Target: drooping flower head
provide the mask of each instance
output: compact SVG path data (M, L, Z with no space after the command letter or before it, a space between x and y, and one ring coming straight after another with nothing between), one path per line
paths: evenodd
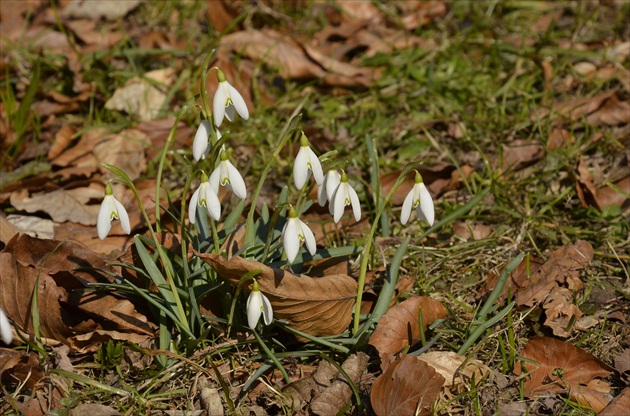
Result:
M211 126L209 120L202 120L196 132L193 142L192 151L194 160L198 161L206 158L209 152L210 148L209 142L209 138L212 137L211 130ZM222 136L219 130L216 127L215 129L217 140L221 139Z
M299 251L301 245L304 242L308 250L311 255L314 255L316 251L316 241L313 233L305 223L299 219L296 210L292 207L290 207L287 222L284 227L282 232L283 236L283 245L287 258L290 263L293 263Z
M13 337L11 326L9 321L6 315L2 309L0 309L0 337L5 344L8 345L12 343Z
M299 150L295 160L293 173L295 186L296 186L298 190L301 190L307 181L309 176L309 170L313 173L316 183L321 186L323 183L323 172L320 161L317 156L310 147L308 140L303 131L300 140L300 150Z
M434 204L430 194L421 177L420 173L416 171L415 178L415 184L404 200L401 212L401 222L404 226L408 221L410 217L412 209L415 208L417 215L420 220L426 220L429 225L432 226L434 222Z
M130 234L130 221L126 210L122 204L114 197L112 187L108 181L105 188L105 194L97 218L97 231L98 235L101 240L105 239L111 230L111 222L116 219L119 219L123 230L126 234Z
M214 123L217 127L221 126L224 117L233 122L235 112L237 112L242 118L246 120L249 118L249 114L247 106L241 94L227 81L223 72L217 68L217 77L219 84L213 100L213 111Z
M346 173L342 171L340 182L335 191L332 197L331 202L329 207L335 223L338 223L342 216L347 205L351 205L353 211L354 217L357 222L360 221L361 215L361 209L359 200L356 192L349 183Z
M257 281L255 279L252 286L252 290L247 300L246 309L247 307L248 326L253 330L257 325L261 315L263 315L263 319L266 325L270 325L273 320L273 312L272 307L267 297L260 291L260 287Z
M330 169L326 174L323 181L322 185L318 187L317 195L318 199L318 203L323 207L327 201L332 203L332 198L336 189L340 182L341 174L335 169Z
M221 216L221 206L217 194L209 183L207 175L202 171L201 183L198 189L192 195L189 205L189 220L191 224L194 224L196 220L196 214L198 206L205 207L209 216L217 222Z
M226 150L221 150L220 155L220 164L215 168L210 177L209 180L210 185L218 196L219 190L219 186L225 186L232 190L237 197L244 199L247 193L244 181L241 175L234 165L229 160Z

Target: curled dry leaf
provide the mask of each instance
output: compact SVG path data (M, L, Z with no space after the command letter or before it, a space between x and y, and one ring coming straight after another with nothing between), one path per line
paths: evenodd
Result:
M492 371L488 366L477 360L471 359L451 351L433 351L418 355L419 359L426 362L445 378L445 382L444 386L448 387L461 384L468 385L471 378L474 376L477 381L481 380L486 375L491 373Z
M287 320L291 327L315 336L324 336L338 334L346 330L350 322L357 290L357 282L351 277L344 274L337 274L314 278L305 275L297 276L285 270L271 268L261 263L239 257L233 257L229 260L215 254L208 254L196 253L221 276L229 281L232 285L237 285L241 277L248 272L256 270L262 270L256 277L262 291L268 298L272 305L275 318Z
M582 349L557 339L545 337L536 337L529 340L521 354L525 358L536 361L538 365L523 361L520 366L515 366L515 372L518 376L523 372L528 374L525 378L524 393L528 398L548 393L568 393L581 404L591 406L597 411L602 411L601 403L604 387L601 380L596 384L590 384L594 379L606 377L611 374L612 368ZM609 397L604 405L611 401Z
M432 407L443 385L445 380L438 372L425 362L414 356L406 355L401 359L394 361L387 369L373 384L371 395L371 401L374 412L379 416L395 415L399 416L430 415Z
M430 298L422 296L410 298L388 310L382 317L370 339L369 343L377 349L381 358L387 354L397 354L406 347L415 343L420 339L420 327L418 318L421 310L424 331L433 322L438 319L445 317L448 313L445 307L439 302Z

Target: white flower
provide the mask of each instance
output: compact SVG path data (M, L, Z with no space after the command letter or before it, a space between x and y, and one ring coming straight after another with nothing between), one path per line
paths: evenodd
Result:
M309 170L312 171L314 177L317 184L322 185L324 177L320 161L309 145L308 140L303 132L300 141L300 150L299 150L295 160L293 173L295 186L300 191L308 179L309 175Z
M12 343L13 337L11 326L9 321L6 315L2 309L0 309L0 337L5 344L8 345Z
M222 123L224 116L230 121L233 121L234 117L235 111L245 120L249 119L249 114L247 106L242 96L226 79L222 71L217 69L217 78L219 82L218 87L213 100L213 111L214 123L218 128Z
M318 203L323 207L327 202L332 202L332 198L336 189L340 182L341 175L336 170L332 169L326 173L322 185L318 187L317 198L318 196Z
M97 232L100 239L102 240L106 238L111 229L111 223L115 218L120 220L123 231L128 234L130 233L130 221L126 210L122 204L113 196L113 192L110 184L108 182L105 189L105 195L100 208L97 219Z
M417 216L422 220L426 220L429 225L432 226L434 222L434 204L430 194L424 183L420 174L416 170L415 180L415 184L404 200L401 212L401 222L404 226L408 221L411 214L412 208L416 208Z
M206 207L208 215L216 221L220 220L221 212L221 207L219 199L216 192L213 189L209 182L206 174L202 172L202 180L200 186L192 195L189 206L189 220L191 224L194 224L196 220L196 212L198 206Z
M354 217L357 222L361 219L361 212L360 203L356 192L348 182L348 179L346 173L342 171L340 182L335 191L330 202L330 211L333 216L334 222L338 223L344 212L345 206L352 205Z
M208 154L210 149L209 142L209 137L211 137L211 126L209 120L202 120L196 132L193 142L192 150L195 161L206 158ZM215 129L217 140L221 139L222 135L216 127Z
M251 329L255 329L262 313L265 325L270 325L273 320L273 312L272 307L267 297L260 292L260 287L257 281L254 279L252 290L247 300L247 309L248 325Z
M289 217L283 229L283 244L286 255L289 262L293 263L299 251L301 243L305 242L307 248L310 254L314 256L316 249L316 241L313 233L305 223L299 219L297 213L292 206L289 211Z
M218 196L219 190L219 186L226 186L231 189L237 197L244 199L247 193L244 181L240 173L229 160L226 152L223 149L220 154L220 162L219 164L212 173L209 179L210 185Z

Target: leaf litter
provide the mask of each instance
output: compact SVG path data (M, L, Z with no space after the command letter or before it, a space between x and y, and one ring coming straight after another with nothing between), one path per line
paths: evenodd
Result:
M168 92L138 77L109 90L107 95L84 79L86 74L74 48L91 53L114 48L123 36L118 26L99 19L120 21L128 30L127 14L136 18L143 8L133 1L105 12L95 7L73 12L83 2L61 4L61 17L71 36L60 33L42 2L23 2L3 18L2 34L13 41L38 39L33 46L62 54L73 81L62 91L42 91L33 106L43 123L41 147L23 146L22 162L43 156L53 171L15 180L0 196L3 206L34 219L22 227L32 229L39 220L52 221L54 233L46 240L17 236L3 213L0 217L2 236L2 287L15 289L0 305L27 335L32 334L28 305L36 276L41 283L42 330L52 345L69 344L75 353L91 353L109 341L126 340L139 345L155 336L155 326L138 308L138 302L84 290L87 282L112 282L105 274L85 274L85 266L107 270L102 254L130 249L130 241L120 235L104 242L95 239L92 215L81 220L77 213L93 211L102 192L98 184L108 177L100 162L122 165L144 191L142 198L151 214L154 208L153 182L143 177L168 134L174 118L154 119ZM218 61L231 79L239 79L248 103L276 101L275 89L255 90L256 74L277 73L284 82L311 80L344 96L383 80L392 68L366 65L366 59L409 49L434 52L442 40L425 36L422 28L449 13L452 6L440 1L399 3L384 8L368 2L344 2L315 7L329 23L311 36L287 34L284 28L257 24L259 16L287 22L285 14L261 2L248 11L245 4L216 1L207 11L208 19L217 30L232 29L219 43ZM583 314L575 296L583 293L582 276L597 267L592 246L577 239L547 256L546 261L532 258L511 274L503 299L509 292L520 308L541 308L545 326L567 342L548 337L531 339L521 354L526 358L541 359L539 367L524 360L523 367L535 376L529 380L530 395L549 388L599 412L620 389L604 380L612 369L573 345L577 330L572 324ZM602 51L598 58L573 60L568 75L548 61L542 62L546 91L562 93L531 113L532 120L552 126L546 148L532 138L503 141L503 164L491 159L492 164L514 173L548 160L550 151L568 148L581 140L586 130L628 125L627 70L621 65L628 56L628 42L584 43L560 39L557 47L578 51ZM317 276L295 275L285 270L267 269L259 281L278 309L308 306L309 319L291 324L316 334L339 334L349 325L335 315L349 315L357 285L346 266L346 271L324 271ZM394 360L372 386L371 403L378 414L428 414L445 384L488 373L467 373L475 360L445 351L433 351L420 358L448 361L443 378L409 354ZM38 414L57 405L64 392L48 383L52 397L43 397L40 382L51 383L37 354L1 348L0 373L4 383L10 375L40 391L35 398L12 402L22 413ZM601 181L591 170L593 152L591 147L577 157L574 183L580 203L587 207L628 207L628 175ZM434 319L412 298L390 308L379 325L381 348L396 344L396 354L419 343L418 311L421 307L425 327ZM334 414L351 400L351 390L332 364L321 360L322 377L309 377L299 409L315 412L314 398L321 396L319 414ZM432 194L451 202L483 171L483 166L442 163L433 168L420 167ZM132 127L115 133L99 129L77 132L84 126L71 118L82 113L91 99L103 104L113 91L123 94L136 91L112 106L131 115ZM187 44L175 34L148 29L130 31L129 36L162 50ZM217 258L210 261L236 284L243 272L257 270L260 264L245 264L238 257L226 262ZM342 365L356 385L366 376L367 357L351 354ZM475 122L449 123L443 137L463 141L475 133ZM317 304L304 293L326 287L329 280L342 299ZM455 233L470 243L488 236L487 231L468 221ZM540 34L548 29L551 15L562 26L568 17L559 6L536 23ZM575 98L571 94L593 80L606 83L601 92ZM385 336L383 323L399 315L397 308L414 304L400 321L393 320L394 333ZM182 121L176 139L179 149L190 144L191 129ZM622 410L629 397L626 387L602 414L616 414L613 405ZM150 106L143 106L134 98L158 91ZM398 171L381 179L385 193L397 178ZM140 213L129 211L135 228L143 229ZM407 192L403 186L396 192L393 203L400 205ZM27 82L17 80L18 97L22 99ZM533 40L519 35L520 46L533 45ZM576 356L586 364L583 369L567 358ZM317 316L331 316L332 320L323 324L315 322ZM353 140L357 130L346 129L345 140ZM623 373L623 356L618 356L617 372ZM437 316L446 316L445 307L439 302ZM318 240L324 242L331 232L321 231ZM2 150L16 138L9 126L11 141L3 142ZM229 24L244 11L248 18ZM412 381L420 378L429 382L421 386ZM226 371L251 371L238 366ZM395 399L402 393L410 402ZM29 132L27 144L37 137ZM396 295L410 288L407 282ZM326 380L322 388L314 380ZM379 373L367 367L368 375ZM149 69L165 71L151 64ZM165 87L173 82L166 76ZM65 204L69 196L74 205Z

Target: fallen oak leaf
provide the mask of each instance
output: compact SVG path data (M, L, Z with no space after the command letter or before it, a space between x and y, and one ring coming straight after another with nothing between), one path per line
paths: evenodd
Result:
M357 291L357 282L350 276L343 274L335 274L317 278L304 275L297 276L288 271L269 267L261 263L239 257L233 257L229 260L215 254L195 253L221 276L235 286L239 283L241 277L251 271L258 270L262 271L256 277L262 292L269 300L273 308L274 317L288 321L291 327L315 336L323 336L339 334L347 329L352 317L352 309L354 305Z
M520 366L515 366L515 372L518 376L522 373L529 373L524 379L523 391L527 398L549 393L568 393L575 399L586 405L593 405L581 395L588 389L589 383L599 377L606 377L611 374L612 368L582 349L560 340L553 338L537 336L529 340L521 353L522 357L539 363L533 364L527 361L522 361ZM595 395L596 399L601 399L600 395ZM601 391L601 385L597 388Z
M430 415L432 407L444 383L445 379L431 366L417 357L411 355L407 355L402 358L391 363L383 374L381 374L373 384L370 398L374 412L379 416L395 415L399 416Z
M420 339L419 310L422 314L423 330L426 330L431 323L438 319L446 317L448 313L445 307L439 302L428 297L422 296L418 296L406 300L390 309L383 315L371 337L369 343L377 349L381 358L388 354L397 354L406 347L415 343Z

